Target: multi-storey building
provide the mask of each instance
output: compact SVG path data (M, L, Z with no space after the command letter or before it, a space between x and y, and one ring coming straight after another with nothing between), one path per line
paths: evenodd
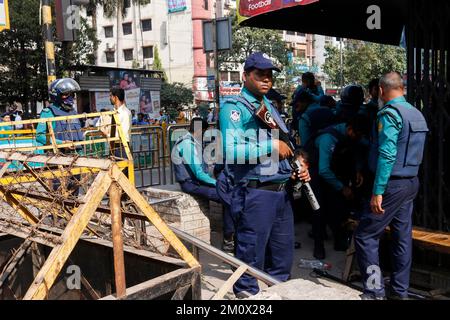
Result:
M97 59L96 64L100 66L124 68L138 68L153 69L156 48L169 82L180 82L187 86L193 86L196 100L209 100L206 77L206 56L203 52L202 37L202 20L211 19L212 0L188 0L175 2L177 7L169 6L169 0L152 0L149 4L141 6L130 0L124 0L124 15L119 14L111 17L107 17L102 6L97 7L96 17L97 37L101 41L97 51Z

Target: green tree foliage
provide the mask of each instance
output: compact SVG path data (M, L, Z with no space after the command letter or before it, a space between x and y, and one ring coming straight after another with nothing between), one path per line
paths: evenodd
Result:
M100 42L96 36L96 31L90 26L85 18L80 17L80 30L77 31L77 38L75 42L59 44L55 46L55 56L57 71L57 77L66 77L70 75L67 71L68 67L75 65L82 65L87 64L91 65L95 64L95 54Z
M275 80L274 86L276 90L287 97L287 101L290 101L291 97L299 83L295 80L301 78L301 74L305 73L294 66L293 62L289 62L283 69L281 73L279 74Z
M193 101L193 92L191 88L187 88L181 83L176 82L171 84L163 81L161 89L161 107L165 108L172 120L177 116L177 108L191 104Z
M347 40L343 50L343 81L344 85L354 83L366 86L371 79L379 77L386 72L393 71L397 71L403 74L406 70L406 54L404 48L393 46L366 42L354 40ZM339 47L329 46L326 49L326 59L323 68L325 73L336 86L340 86L340 51Z
M0 103L19 101L23 104L32 99L40 100L47 94L46 73L46 69L41 28L39 24L39 0L17 0L13 1L9 1L10 21L11 29L0 32Z
M109 18L116 15L116 12L122 12L122 14L123 18L126 14L128 8L124 8L124 0L91 0L91 6L98 5L102 5L104 9L105 16ZM150 0L131 0L132 3L136 5L144 5L148 4L152 1Z
M158 47L156 46L155 45L154 51L153 66L153 70L161 71L163 72L163 76L162 77L165 82L167 81L167 76L163 68L161 59L159 53Z
M222 70L232 69L238 66L244 62L247 56L254 52L259 51L266 53L272 58L275 59L278 64L282 66L286 65L288 61L286 48L279 31L256 28L242 27L237 24L237 19L235 13L231 16L232 20L232 50L220 52L219 57L219 64ZM229 64L222 64L226 62Z
M95 64L95 53L101 41L97 39L96 30L90 26L85 18L80 17L80 29L77 34L77 40L74 44L73 52L74 58L74 62L77 64Z
M16 0L9 2L11 30L6 30L0 33L0 103L10 103L14 101L20 101L23 105L30 101L42 100L47 97L47 85L46 62L42 29L39 20L40 0ZM95 31L89 27L85 19L81 18L80 24L81 28L78 33L78 40L72 44L55 45L55 61L57 69L57 77L68 76L66 70L67 66L75 64L91 64L95 62L94 54L99 42L96 38Z

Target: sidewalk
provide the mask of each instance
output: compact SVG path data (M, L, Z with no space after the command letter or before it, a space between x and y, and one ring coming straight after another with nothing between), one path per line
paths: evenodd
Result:
M294 263L292 269L292 280L287 282L273 287L265 291L266 285L260 283L261 292L251 299L311 299L315 300L334 299L359 299L360 292L334 281L324 278L317 278L312 275L312 270L302 269L297 266L300 259L315 259L312 255L313 246L313 242L307 234L311 226L307 223L295 224L296 240L300 242L303 247L295 250ZM230 266L222 262L218 259L204 252L200 251L200 262L202 266L202 300L209 300L232 274ZM345 252L338 252L333 250L333 244L332 240L325 241L326 253L326 257L325 262L331 263L332 267L327 273L341 278L345 262ZM220 249L222 239L222 235L217 232L211 232L211 244ZM223 299L234 300L234 293L230 292Z

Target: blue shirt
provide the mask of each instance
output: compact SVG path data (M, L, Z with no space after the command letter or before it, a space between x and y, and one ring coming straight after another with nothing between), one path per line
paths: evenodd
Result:
M303 112L300 118L298 127L299 129L300 142L301 146L305 146L311 136L311 123L309 115L309 113L320 108L320 105L317 103L311 103L307 108L305 112Z
M325 133L317 137L315 141L315 145L319 153L319 176L323 179L337 191L341 191L344 187L343 183L339 180L331 169L331 165L332 155L336 146L338 139L333 135L329 133ZM339 133L345 136L346 134L346 123L342 123L335 126L334 127Z
M403 121L399 113L395 109L387 107L387 105L395 103L402 103L405 107L410 109L413 108L406 100L403 96L394 99L386 103L384 107L377 113L378 150L377 166L373 190L373 195L380 195L384 194L386 186L395 163L397 154L397 145L398 137L403 127Z
M245 161L254 160L262 156L272 152L272 142L270 138L266 140L257 139L257 131L261 127L256 121L252 113L248 110L246 106L239 102L231 102L227 101L221 108L219 114L220 129L222 134L223 142L223 153L228 162L235 163L245 163ZM257 108L261 105L260 101L244 87L241 92L241 95ZM272 111L271 102L265 97L262 98L269 111Z
M227 100L220 110L219 117L220 129L222 134L224 155L226 163L235 165L238 180L245 178L251 180L258 180L266 182L270 181L280 183L287 181L290 177L292 169L286 159L279 162L277 158L275 164L270 156L268 155L272 153L272 139L271 135L260 123L254 115L243 103L236 100ZM241 92L242 97L244 98L256 109L261 106L261 101L256 98L249 90L244 87ZM278 118L278 113L267 98L263 96L262 101L274 118ZM259 158L260 163L256 162Z
M200 145L197 141L187 138L182 141L176 146L177 150L183 161L183 164L187 165L197 180L205 184L215 186L217 181L211 177L203 170L202 163L202 155L198 151L202 149Z

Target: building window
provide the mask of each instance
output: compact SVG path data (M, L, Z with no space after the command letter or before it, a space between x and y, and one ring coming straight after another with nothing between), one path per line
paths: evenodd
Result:
M204 0L204 9L206 10L210 9L209 8L208 4L209 0Z
M297 32L290 31L286 31L286 34L289 35L295 35L296 33Z
M306 58L306 50L302 49L297 49L296 51L295 49L294 56L295 56L299 58Z
M298 33L297 35L301 37L305 37L306 36L305 33Z
M228 81L228 71L220 71L219 77L220 81Z
M230 71L230 81L237 82L241 81L240 80L240 73L237 71Z
M129 0L123 0L123 8L130 8L131 4L131 1Z
M113 51L105 51L106 58L106 62L109 63L114 63L115 61L115 52Z
M133 49L124 49L123 52L124 56L124 60L127 61L132 61L133 59Z
M132 24L130 23L124 23L122 24L123 28L123 34L126 35L132 34Z
M141 23L142 27L142 31L151 31L152 29L152 20L150 19L144 19L146 20L142 20Z
M144 59L148 59L153 58L153 46L144 46L142 47L143 51L143 55Z
M113 26L106 26L105 28L104 26L105 38L112 38L114 36L113 33Z

